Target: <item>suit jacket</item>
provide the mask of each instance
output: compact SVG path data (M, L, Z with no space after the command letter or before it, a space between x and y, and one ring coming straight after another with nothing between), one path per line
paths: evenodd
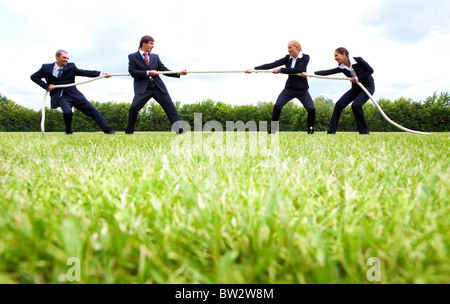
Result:
M297 59L295 67L291 69L292 60L289 55L276 61L272 63L259 66L254 68L257 70L266 70L275 68L284 65L287 67L281 69L281 73L286 74L298 74L307 71L307 66L310 60L310 56L306 54L303 54L303 58ZM307 79L294 75L289 75L287 82L285 87L290 89L297 90L305 90L309 89L309 87Z
M30 77L32 81L36 83L43 88L47 90L50 84L58 85L75 83L75 76L96 77L100 75L101 71L84 70L78 69L74 63L68 63L64 68L60 79L59 79L53 75L54 62L53 64L43 64L40 70L35 73ZM85 98L83 94L78 90L76 86L62 89L55 89L50 92L51 100L51 108L54 109L58 108L61 95L62 91L63 93L77 99L81 99ZM45 78L45 82L41 79Z
M374 72L372 68L363 58L359 57L353 57L357 63L352 66L357 76L359 81L366 87L374 87L374 80L372 76ZM353 77L348 69L343 69L339 67L333 69L314 72L317 75L325 76L340 73L344 73L348 77ZM358 84L352 84L352 87L359 88Z
M147 90L149 81L153 80L156 86L164 93L168 93L167 89L162 79L158 76L151 76L152 80L150 80L150 76L146 75L148 70L165 71L170 71L160 60L158 55L150 53L149 62L149 67L145 62L139 51L129 55L129 72L134 79L134 90L136 94L142 94ZM177 73L172 74L165 74L166 76L179 78L181 76Z

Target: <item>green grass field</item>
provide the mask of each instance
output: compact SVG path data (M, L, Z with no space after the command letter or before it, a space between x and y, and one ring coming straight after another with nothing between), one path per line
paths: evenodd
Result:
M401 133L374 133L366 137L353 133L342 133L332 136L321 133L311 136L301 133L280 133L277 147L268 153L250 153L249 133L237 135L247 145L232 157L217 151L221 139L195 155L187 150L173 149L179 136L169 133L137 133L131 137L121 134L111 136L100 133L76 133L70 136L60 133L0 133L0 283L71 283L71 257L79 260L79 279L75 283L376 283L450 283L450 134L424 136ZM381 263L377 269L381 281L369 281L367 275L373 265L367 261L376 257ZM216 133L204 135L208 139L220 135ZM269 148L275 137L268 139Z

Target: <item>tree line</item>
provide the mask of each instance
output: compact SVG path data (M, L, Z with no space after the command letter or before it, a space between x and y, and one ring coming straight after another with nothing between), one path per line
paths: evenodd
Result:
M390 119L407 128L427 132L450 132L450 93L446 92L436 93L422 101L418 102L408 98L400 98L392 102L387 99L380 99L378 103ZM194 113L201 113L203 122L216 121L220 122L225 130L227 121L254 121L259 125L260 120L270 122L273 106L273 102L259 102L255 105L232 105L208 99L203 101L191 104L182 104L176 101L175 105L182 120L188 122L194 131ZM40 132L41 111L36 111L19 105L0 94L0 132ZM141 111L136 126L136 131L169 131L171 127L170 123L161 106L152 100ZM126 129L130 103L118 103L112 102L102 103L91 101L94 106L101 112L112 128L119 132ZM306 111L297 101L288 103L283 109L280 119L280 131L306 131ZM384 119L375 106L369 101L364 107L366 118L370 131L375 132L393 132L399 130ZM333 100L318 96L314 101L316 108L316 131L326 131L334 108ZM61 112L45 108L45 132L64 132L65 129ZM74 113L72 126L75 132L91 132L100 131L92 119L74 109ZM342 132L349 131L353 132L357 130L351 109L347 107L344 111L340 120L338 131Z

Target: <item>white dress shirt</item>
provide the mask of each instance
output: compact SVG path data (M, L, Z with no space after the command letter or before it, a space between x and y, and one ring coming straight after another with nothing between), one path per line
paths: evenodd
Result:
M301 51L298 56L296 57L298 58L295 58L291 56L290 55L290 59L294 59L292 61L291 68L295 68L296 63L297 59L301 59L303 57L303 53Z
M339 68L349 70L351 74L354 78L355 76L356 81L360 81L359 80L354 69L353 70L353 65L358 63L353 59L355 58L351 57L349 58L350 62L350 67L347 67L346 65L342 63L339 67Z
M63 68L61 68L56 64L58 63L55 63L53 69L53 73L52 71L53 77L54 75L57 79L58 78L59 70Z
M146 52L145 52L140 49L139 51L143 59L145 60L144 53L146 53ZM150 63L150 53L147 52L147 53L147 57L149 61Z
M146 52L142 51L143 50L139 49L139 52L144 60L145 61L144 53L146 53ZM150 62L150 53L147 52L147 58L148 58L149 64ZM147 70L147 76L151 75L150 74L149 70L148 72ZM152 80L154 79L151 79L151 76L150 79Z

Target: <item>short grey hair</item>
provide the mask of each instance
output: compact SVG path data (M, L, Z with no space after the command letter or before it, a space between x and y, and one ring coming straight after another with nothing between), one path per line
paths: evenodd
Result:
M69 54L68 53L68 52L62 49L61 49L56 52L56 56L58 57L63 53Z

